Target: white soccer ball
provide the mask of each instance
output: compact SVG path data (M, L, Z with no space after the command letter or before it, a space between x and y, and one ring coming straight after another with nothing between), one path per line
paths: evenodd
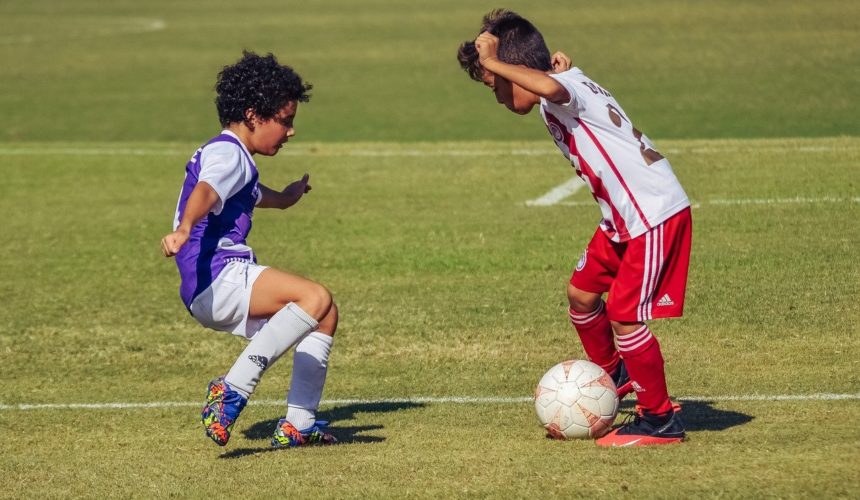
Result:
M557 439L582 438L599 438L609 431L618 413L619 401L614 383L606 371L596 364L585 360L568 360L555 365L544 374L537 386L534 397L536 411L538 418L550 437Z

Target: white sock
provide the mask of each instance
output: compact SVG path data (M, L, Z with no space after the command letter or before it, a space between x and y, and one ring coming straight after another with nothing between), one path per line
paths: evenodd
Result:
M315 415L321 399L327 373L327 364L333 341L331 336L318 332L313 332L303 339L296 347L294 354L293 372L291 380L291 384L287 399L287 409L286 420L299 430L305 430L315 424Z
M294 303L289 303L269 319L267 323L258 331L241 354L225 377L225 381L235 390L247 398L252 394L264 371L276 361L283 354L310 332L316 329L318 322Z

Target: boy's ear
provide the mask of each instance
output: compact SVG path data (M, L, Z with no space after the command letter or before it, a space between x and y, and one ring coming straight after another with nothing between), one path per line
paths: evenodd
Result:
M253 108L245 109L244 116L244 123L249 129L254 130L255 126L255 122L257 121L257 116L255 111Z

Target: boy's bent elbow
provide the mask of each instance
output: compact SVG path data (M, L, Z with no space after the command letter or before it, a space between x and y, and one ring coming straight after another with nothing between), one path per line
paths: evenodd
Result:
M544 96L547 100L555 104L564 104L570 101L570 95L565 87L554 80L548 86L548 87Z

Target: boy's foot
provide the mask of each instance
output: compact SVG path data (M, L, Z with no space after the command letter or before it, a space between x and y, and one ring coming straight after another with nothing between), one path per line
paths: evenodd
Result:
M285 419L281 418L278 423L271 441L272 447L279 448L315 445L327 445L337 443L337 440L332 434L325 431L328 422L318 420L312 427L300 431Z
M596 440L597 445L607 447L642 446L649 445L668 444L680 442L685 439L685 431L679 413L672 411L665 415L652 415L637 406L636 413L628 417L623 424L604 436Z
M214 378L209 384L205 405L201 413L202 420L206 433L216 444L223 446L227 444L234 423L247 403L247 399L234 390L225 382L223 377Z

